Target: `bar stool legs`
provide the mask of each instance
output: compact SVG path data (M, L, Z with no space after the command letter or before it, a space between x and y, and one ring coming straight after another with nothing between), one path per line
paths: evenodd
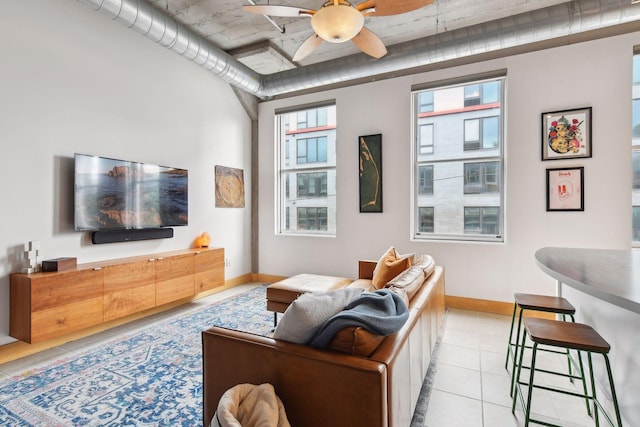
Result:
M511 383L510 396L513 396L513 391L515 383L516 363L518 355L520 335L522 330L522 319L525 310L552 313L561 315L563 320L566 320L566 315L570 316L572 322L575 322L575 308L565 298L553 296L517 293L514 296L514 308L512 316L511 326L504 368L508 370L510 356L512 360L511 373ZM572 375L572 361L569 350L566 351L569 374ZM518 309L520 309L516 331L516 338L514 342L513 340L515 321ZM541 350L559 353L558 351L554 350L541 349ZM570 381L573 382L573 377L570 377ZM584 372L581 367L579 372Z
M548 426L556 426L549 423L531 418L531 412L533 389L536 388L583 398L587 401L587 410L591 416L589 401L593 402L594 410L593 416L596 426L600 425L599 412L601 411L611 427L621 427L622 423L609 360L607 355L610 349L609 345L593 328L583 324L550 320L525 318L524 323L524 329L521 344L521 350L518 357L516 383L513 392L512 413L515 413L516 402L519 394L525 415L525 427L531 422ZM582 370L583 394L563 389L545 386L535 383L535 372L544 372L564 376L565 374L540 369L536 367L539 344L585 352L588 358L591 387L591 394L587 393L586 381ZM604 357L616 418L616 425L611 418L597 398L592 359L592 353L599 353ZM533 344L531 364L528 368L523 366L524 346L528 335ZM528 382L521 382L522 368L530 369ZM521 386L527 386L528 390L525 402ZM581 362L581 356L579 352L578 357Z

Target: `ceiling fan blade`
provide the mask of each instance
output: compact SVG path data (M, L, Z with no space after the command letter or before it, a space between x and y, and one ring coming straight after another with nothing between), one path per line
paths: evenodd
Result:
M366 16L385 16L401 14L418 9L433 3L435 0L366 0L355 7Z
M363 27L360 33L353 38L352 40L357 47L362 51L367 54L375 58L380 58L386 54L387 50L380 38L371 31Z
M306 57L312 52L322 43L322 39L318 35L314 33L310 37L306 39L298 49L295 54L293 58L293 62L298 62Z
M312 16L316 10L300 8L290 6L268 5L243 5L243 10L248 12L270 16L289 17Z

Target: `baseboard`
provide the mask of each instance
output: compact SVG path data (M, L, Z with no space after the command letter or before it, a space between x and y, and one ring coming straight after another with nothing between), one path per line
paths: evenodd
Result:
M446 307L467 310L506 315L511 316L513 313L514 307L514 303L489 300L462 297L446 295L445 298L445 303ZM532 317L550 319L555 319L555 315L551 313L547 313L530 311L525 311L525 317Z
M254 282L270 283L274 283L278 281L286 279L288 276L269 275L256 273L252 273L254 274L251 274L251 281Z

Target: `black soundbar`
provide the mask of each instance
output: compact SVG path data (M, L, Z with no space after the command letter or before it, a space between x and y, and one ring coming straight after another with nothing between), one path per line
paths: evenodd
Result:
M138 229L120 230L98 231L94 231L92 234L92 244L98 244L132 241L146 240L166 238L173 238L173 228L157 228L155 229Z

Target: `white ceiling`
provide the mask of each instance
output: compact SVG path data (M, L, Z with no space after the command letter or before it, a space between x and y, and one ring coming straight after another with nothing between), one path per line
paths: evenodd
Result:
M335 44L325 42L310 55L298 64L294 64L291 59L300 44L312 34L309 18L294 18L272 17L273 21L280 27L285 29L284 35L263 16L242 11L242 6L252 4L247 0L148 0L153 4L217 46L235 56L243 63L261 74L269 74L292 68L321 62L358 53L358 49L350 42ZM436 0L433 4L405 14L385 17L371 17L366 19L365 26L378 35L387 46L457 29L563 3L565 0L485 0L481 2L474 0ZM270 3L318 10L323 5L323 0L275 0ZM270 0L256 0L256 4L268 4Z

